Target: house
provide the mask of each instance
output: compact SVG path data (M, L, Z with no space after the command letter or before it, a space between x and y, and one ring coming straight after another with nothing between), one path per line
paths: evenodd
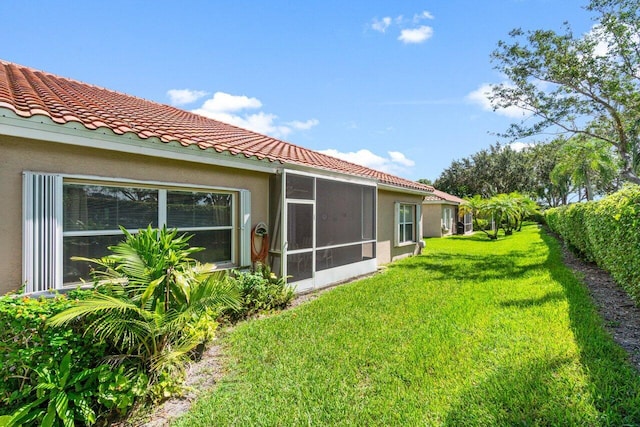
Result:
M455 196L436 189L434 189L432 193L426 196L423 201L423 217L422 221L423 237L440 237L455 234L467 234L473 231L472 217L471 214L465 214L461 219L459 216L459 211L458 207L464 200Z
M311 290L375 271L378 266L420 251L422 199L433 191L432 187L331 157L299 146L164 105L0 60L0 219L0 260L0 294L16 290L22 285L31 292L75 286L88 278L90 266L71 257L98 257L107 253L107 247L121 240L120 225L133 232L149 225L170 227L194 235L191 244L207 248L196 256L202 261L213 262L221 268L247 267L259 256L279 275L287 276L298 291ZM269 246L255 254L261 243Z

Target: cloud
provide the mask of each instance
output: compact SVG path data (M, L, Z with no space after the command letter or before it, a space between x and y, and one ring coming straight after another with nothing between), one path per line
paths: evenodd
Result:
M406 44L417 44L422 43L432 37L433 33L433 28L429 26L422 26L412 29L403 29L398 39L399 40Z
M473 103L481 106L484 110L493 111L494 109L493 105L489 97L492 92L492 88L494 85L486 83L467 95L467 99ZM499 108L495 110L496 113L511 118L522 118L531 114L530 112L514 105L506 108Z
M288 125L295 129L300 130L307 130L319 124L319 121L316 119L310 119L304 122L298 121L287 122L287 126Z
M414 161L407 158L406 157L403 153L394 151L387 152L394 163L397 163L407 167L411 167L415 166L415 162Z
M388 27L390 26L392 22L392 18L390 17L384 17L380 20L379 21L376 17L372 21L371 28L376 31L383 33L385 33Z
M435 19L433 15L428 11L424 10L422 13L414 15L413 22L416 23L421 21L422 20L427 19L431 20Z
M413 19L404 17L403 15L399 15L395 18L387 16L381 19L373 18L369 26L372 30L385 34L390 27L398 27L400 30L400 35L396 38L406 44L417 44L422 43L429 39L433 36L434 31L432 27L424 25L416 27L418 23L424 20L433 20L434 16L428 11L424 11L414 14Z
M509 143L510 148L514 151L519 152L525 149L526 148L531 147L536 144L532 143L519 142L515 142L510 144Z
M256 132L269 135L278 138L286 137L295 130L307 130L319 124L318 119L310 119L306 121L300 121L296 120L282 124L277 123L278 116L274 114L261 111L254 113L248 113L243 110L254 110L262 107L262 102L256 98L249 97L242 95L234 95L222 92L216 92L213 97L205 101L201 107L191 111L200 115Z
M207 100L200 109L207 112L216 113L223 113L234 112L246 109L254 109L262 107L262 103L256 98L250 98L244 95L240 96L228 94L223 92L216 92L212 98Z
M335 149L325 149L318 152L328 155L347 161L384 172L394 174L404 174L408 168L415 166L415 162L409 159L401 152L391 151L387 153L389 157L384 157L376 154L367 149L361 149L355 152L341 152Z
M167 91L167 95L169 96L171 104L175 106L189 104L209 94L204 91L196 91L188 89L172 89Z

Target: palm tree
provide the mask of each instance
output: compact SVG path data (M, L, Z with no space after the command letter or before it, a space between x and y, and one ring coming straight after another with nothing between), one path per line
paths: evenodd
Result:
M485 210L486 200L479 195L476 195L472 197L465 197L463 202L459 205L459 216L462 217L467 214L471 214L473 219L474 227L475 230L479 230L486 234L486 235L490 237L490 234L486 231L484 227L480 226L479 221L484 215Z
M237 291L229 281L224 280L224 273L214 271L214 265L200 265L189 256L201 248L189 248L187 235L177 236L177 231L159 230L149 227L133 235L124 230L126 240L109 249L114 253L99 259L81 259L102 266L103 270L94 273L98 291L92 298L81 301L76 305L50 319L50 325L60 325L88 315L92 320L85 331L108 343L119 352L112 359L120 362L126 360L136 363L150 374L150 383L157 383L163 378L181 378L190 353L206 339L210 339L216 325L215 320L222 309L238 307L239 301Z
M570 176L573 183L576 188L584 188L587 201L592 200L599 180L601 184L607 184L612 181L616 174L616 162L613 154L610 148L607 144L600 140L580 138L575 137L567 140L562 148L561 159L551 173L550 179L555 183L559 183L564 176Z

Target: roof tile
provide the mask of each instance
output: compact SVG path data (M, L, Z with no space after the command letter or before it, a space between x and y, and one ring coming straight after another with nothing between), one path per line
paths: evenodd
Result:
M330 171L374 179L387 185L428 192L434 191L432 187L339 159L264 135L243 129L172 107L51 74L0 60L0 108L8 108L21 117L44 115L57 123L80 122L88 129L108 128L117 134L133 133L143 140L154 136L166 143L175 141L184 146L195 145L204 150L212 149L220 153L224 152L274 162L307 166Z

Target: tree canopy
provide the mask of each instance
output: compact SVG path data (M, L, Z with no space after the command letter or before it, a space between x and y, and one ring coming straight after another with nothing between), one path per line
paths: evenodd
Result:
M490 97L495 109L517 107L528 113L519 123L515 123L503 134L515 140L551 130L605 142L615 148L621 159L621 175L625 180L640 184L638 166L640 162L640 3L636 0L591 0L586 9L595 13L594 24L590 32L576 37L567 22L562 33L548 30L524 31L518 28L510 32L510 41L500 41L492 56L495 68L508 77L508 82L495 86Z

